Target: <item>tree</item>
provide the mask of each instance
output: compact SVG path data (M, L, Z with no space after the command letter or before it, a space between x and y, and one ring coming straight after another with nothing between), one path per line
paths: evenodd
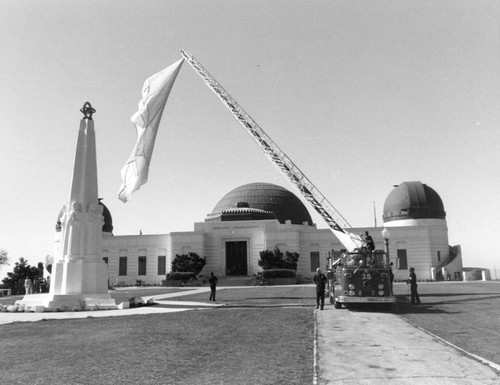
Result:
M27 263L28 261L21 257L17 263L16 261L14 268L12 272L7 273L7 277L2 280L2 286L12 290L12 294L24 294L24 281L28 276L33 282L36 277L40 278L43 277L43 262L38 263L38 267L31 266Z
M202 270L206 263L205 258L201 258L198 254L193 252L189 252L188 254L178 255L177 254L171 264L172 272L192 272L197 275Z
M278 247L275 247L274 251L266 250L260 252L260 259L257 264L265 270L274 269L286 269L297 270L297 262L299 257L299 253L295 252L286 252L284 259L283 254Z

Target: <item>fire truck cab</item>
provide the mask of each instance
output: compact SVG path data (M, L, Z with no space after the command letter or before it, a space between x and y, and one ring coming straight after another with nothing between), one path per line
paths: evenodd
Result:
M390 309L395 302L392 286L392 270L386 253L381 250L375 250L371 252L365 249L353 252L345 252L335 261L329 258L329 268L327 273L328 279L328 285L330 301L336 309L340 309L343 305L347 307L357 304L378 304Z

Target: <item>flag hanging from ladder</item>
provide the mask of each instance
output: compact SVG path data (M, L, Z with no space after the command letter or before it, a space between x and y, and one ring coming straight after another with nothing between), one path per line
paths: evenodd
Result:
M131 120L134 124L137 130L137 141L130 156L121 171L122 181L118 197L124 202L128 201L133 193L146 183L154 145L158 129L165 105L176 78L184 60L182 59L147 79L144 84L142 91L143 98L139 103L139 110L132 116Z

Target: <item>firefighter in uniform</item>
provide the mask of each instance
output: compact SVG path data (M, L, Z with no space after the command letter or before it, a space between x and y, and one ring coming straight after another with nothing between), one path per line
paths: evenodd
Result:
M320 308L322 311L324 307L325 295L325 290L327 281L327 277L323 274L320 268L317 268L316 273L316 274L313 279L314 282L316 286L316 305L317 305L316 309Z
M407 284L410 284L411 299L411 303L414 304L420 304L420 300L419 295L417 291L417 278L415 273L415 269L411 266L410 271L409 280L407 280Z

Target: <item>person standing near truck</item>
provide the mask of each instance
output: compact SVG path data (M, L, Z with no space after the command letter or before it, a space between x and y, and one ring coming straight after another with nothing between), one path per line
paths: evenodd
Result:
M407 280L407 284L410 284L411 302L413 304L420 304L420 300L419 295L417 289L417 277L415 273L415 269L411 266L410 271L409 280Z
M320 310L323 310L324 306L325 294L325 290L327 281L327 277L323 274L320 268L317 268L316 273L316 274L313 279L314 282L316 286L316 305L317 305L316 309L320 308Z

